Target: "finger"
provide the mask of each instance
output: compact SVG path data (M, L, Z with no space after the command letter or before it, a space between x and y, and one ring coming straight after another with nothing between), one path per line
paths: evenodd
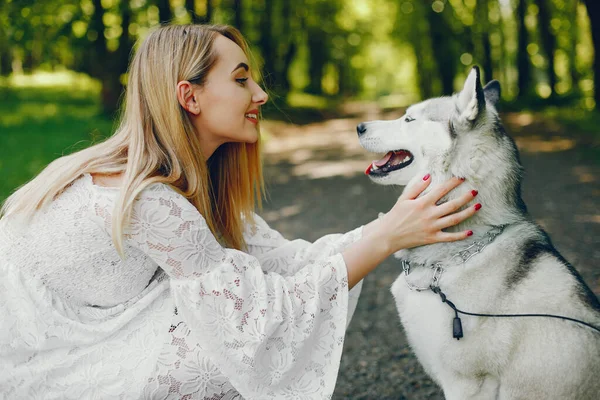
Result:
M451 214L439 219L435 224L435 228L441 230L458 224L463 222L472 216L481 208L481 204L478 203L459 212Z
M454 232L442 232L440 231L438 235L436 237L436 241L439 242L451 242L456 241L463 240L471 236L472 236L473 232L469 230L470 231Z
M424 197L425 200L431 203L436 203L453 189L455 188L464 182L464 178L453 177L447 181L439 185L432 190L426 195Z
M466 193L460 196L459 198L452 200L440 205L436 209L436 216L441 217L448 215L458 210L469 203L469 202L473 200L475 196L479 193L475 190Z
M412 200L417 198L431 183L430 174L426 174L426 175L422 177L418 177L418 176L414 178L408 183L399 199L400 200Z

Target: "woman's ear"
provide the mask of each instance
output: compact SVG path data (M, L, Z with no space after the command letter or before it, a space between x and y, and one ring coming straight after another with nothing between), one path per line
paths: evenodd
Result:
M199 102L197 100L193 85L188 81L180 81L177 85L177 97L180 104L185 110L197 116L200 112Z

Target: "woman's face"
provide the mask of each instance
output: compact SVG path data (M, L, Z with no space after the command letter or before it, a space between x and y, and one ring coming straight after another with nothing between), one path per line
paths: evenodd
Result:
M209 158L220 145L227 142L240 142L253 143L258 140L258 116L260 106L267 101L268 96L252 78L249 68L249 63L245 54L239 46L226 37L218 35L213 45L218 55L217 61L207 76L204 86L192 85L193 94L199 113L190 112L190 116L202 143L202 149L205 157Z

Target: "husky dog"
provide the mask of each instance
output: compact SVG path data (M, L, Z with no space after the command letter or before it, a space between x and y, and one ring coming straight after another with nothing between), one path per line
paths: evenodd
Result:
M524 317L496 318L456 314L450 305L466 312L484 314L553 314L583 321L600 327L600 303L573 267L556 251L547 235L528 215L520 191L522 169L514 142L504 131L495 106L500 97L500 84L495 80L481 87L479 70L476 66L470 72L461 92L450 97L434 98L411 106L401 118L391 121L375 121L358 124L360 144L368 151L388 154L381 160L373 162L366 172L375 183L406 186L410 179L430 173L432 182L442 182L453 176L465 177L467 181L441 200L448 201L474 189L479 191L478 199L484 206L477 214L451 230L471 230L475 233L467 240L450 243L439 243L398 252L404 271L391 288L408 340L428 374L441 386L447 399L551 399L600 400L600 332L576 322L549 317Z

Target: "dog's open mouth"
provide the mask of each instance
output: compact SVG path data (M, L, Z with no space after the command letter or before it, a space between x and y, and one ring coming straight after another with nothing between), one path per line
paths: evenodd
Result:
M411 152L406 150L389 151L382 159L373 161L368 167L365 172L366 175L378 176L382 176L399 169L405 168L413 162L414 158Z

